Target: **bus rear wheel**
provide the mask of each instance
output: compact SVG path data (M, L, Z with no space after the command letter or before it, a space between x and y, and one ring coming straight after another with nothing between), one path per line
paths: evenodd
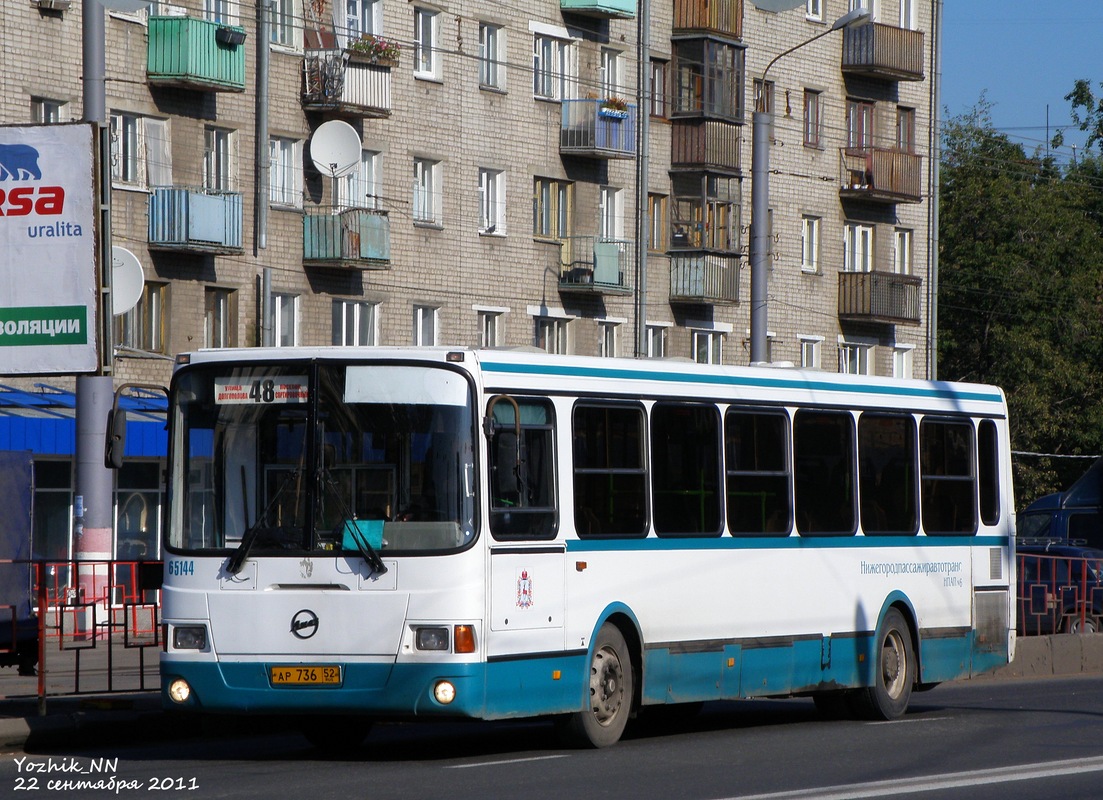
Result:
M906 711L915 682L916 664L909 626L899 611L894 608L887 612L877 635L875 656L876 660L872 686L857 690L854 698L857 710L863 718L875 720L890 720L900 718Z
M560 735L571 745L598 748L613 745L621 738L631 711L634 692L633 670L627 646L622 634L614 625L606 624L600 628L594 643L587 685L587 708L563 718L559 723Z

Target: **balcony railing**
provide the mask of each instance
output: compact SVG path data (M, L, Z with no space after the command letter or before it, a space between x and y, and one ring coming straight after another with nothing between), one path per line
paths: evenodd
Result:
M630 103L624 110L605 107L602 99L567 99L562 101L561 114L560 153L606 159L635 158L636 106Z
M170 17L150 17L148 21L147 78L150 84L176 86L213 91L240 92L245 89L245 29L196 18L174 16Z
M920 155L887 148L867 147L863 148L843 148L840 152L840 196L846 198L863 199L892 203L916 203L922 201L922 160Z
M713 169L738 171L741 167L741 126L720 120L682 119L672 123L671 163L673 167L688 167L696 169Z
M672 253L670 264L670 302L733 304L739 301L739 258L706 253Z
M633 243L629 240L617 239L608 239L592 236L574 236L563 240L560 259L559 291L595 293L600 294L627 294L632 291L631 276L631 257Z
M316 208L305 210L303 222L303 261L305 266L363 269L390 269L390 232L387 211L361 208Z
M367 60L339 49L306 50L303 62L303 75L302 106L307 110L336 112L369 118L386 117L391 114L391 63Z
M155 187L149 197L148 222L148 240L151 249L172 250L211 253L242 253L242 194L232 192L218 192L192 187Z
M675 33L686 31L699 31L710 32L738 39L742 39L743 0L674 0L673 29Z
M839 272L839 316L842 320L917 325L920 321L920 289L922 281L919 277L881 271L865 272Z
M909 30L881 23L872 23L845 29L843 35L842 71L847 74L858 75L901 81L919 81L924 79L923 46L924 40L923 31Z
M636 0L560 0L561 11L602 18L634 18L636 14Z

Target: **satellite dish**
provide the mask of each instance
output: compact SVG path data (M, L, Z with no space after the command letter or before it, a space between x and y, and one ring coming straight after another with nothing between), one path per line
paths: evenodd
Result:
M141 297L144 286L144 273L138 258L130 251L120 246L112 246L111 294L113 315L118 316L126 313L133 308Z
M339 120L332 120L324 123L315 131L310 140L310 154L315 167L322 173L332 178L337 178L352 172L360 163L362 148L361 140L355 129L346 122Z
M757 9L775 13L794 9L804 4L805 0L751 0L751 2Z

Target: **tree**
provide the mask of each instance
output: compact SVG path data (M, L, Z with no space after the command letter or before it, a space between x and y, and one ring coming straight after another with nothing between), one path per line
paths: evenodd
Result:
M994 383L1005 389L1009 407L1017 494L1020 505L1068 485L1087 466L1084 462L1020 455L1026 453L1067 455L1103 452L1103 217L1103 196L1093 175L1103 174L1103 165L1091 157L1065 175L1040 154L1030 155L993 128L984 98L971 112L945 125L940 200L939 345L940 378Z

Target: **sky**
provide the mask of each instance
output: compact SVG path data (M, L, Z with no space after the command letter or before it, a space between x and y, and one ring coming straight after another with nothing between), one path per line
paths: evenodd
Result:
M1067 162L1073 155L1072 143L1082 153L1085 135L1072 124L1070 103L1064 99L1078 78L1088 79L1097 98L1103 90L1103 0L946 0L943 4L942 107L949 118L968 113L983 96L991 103L990 114L994 127L1032 152L1047 141L1047 113L1050 138L1058 127L1065 130L1066 147L1052 153L1059 162Z

